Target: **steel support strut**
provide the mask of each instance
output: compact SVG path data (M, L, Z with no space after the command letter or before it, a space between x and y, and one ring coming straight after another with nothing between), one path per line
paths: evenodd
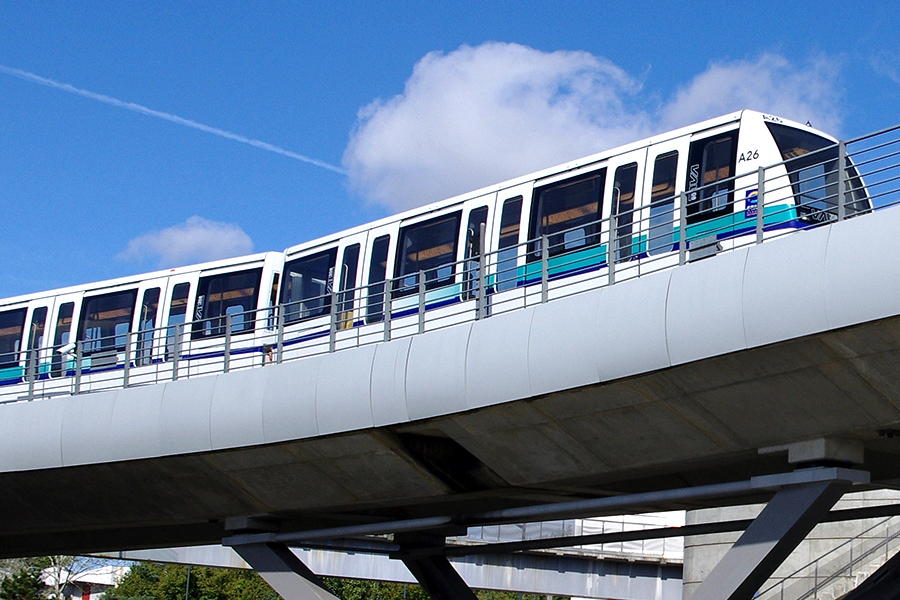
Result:
M394 540L400 544L402 550L391 557L401 559L410 572L433 600L477 600L476 596L442 552L447 538L442 536L417 533L396 535Z
M806 536L828 513L831 508L852 485L849 481L834 480L812 482L785 487L777 493L691 596L689 600L750 600L764 583Z
M231 547L285 600L339 600L327 590L321 581L286 545L278 543L256 543L258 544L235 545Z

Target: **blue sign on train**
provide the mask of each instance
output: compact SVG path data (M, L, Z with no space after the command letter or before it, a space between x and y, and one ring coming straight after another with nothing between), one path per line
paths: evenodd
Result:
M753 189L746 192L745 201L745 218L753 218L757 216L757 211L758 189Z

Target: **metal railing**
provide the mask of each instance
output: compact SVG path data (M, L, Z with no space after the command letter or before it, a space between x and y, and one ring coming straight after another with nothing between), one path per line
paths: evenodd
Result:
M759 591L755 597L760 600L803 600L820 597L820 593L842 582L854 582L854 577L860 574L860 570L876 562L880 563L888 560L893 553L900 549L900 530L898 517L888 517L878 522L852 538L836 546L821 556ZM883 528L883 535L874 533ZM850 591L846 588L842 593Z
M549 538L576 537L655 529L661 526L681 526L684 522L683 513L663 514L560 520L514 524L470 527L466 536L450 538L457 543L505 543ZM653 558L676 562L683 561L684 547L683 537L664 537L598 544L583 544L566 547L555 547L552 552L567 551L583 555L624 558Z
M675 195L593 222L543 234L515 246L494 251L471 249L464 260L350 289L338 289L293 303L71 343L0 353L0 392L0 403L137 386L262 366L418 334L519 309L643 276L734 249L760 243L867 212L900 202L900 125Z

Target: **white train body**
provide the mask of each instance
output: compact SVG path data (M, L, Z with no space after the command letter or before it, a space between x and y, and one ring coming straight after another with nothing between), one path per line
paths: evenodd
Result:
M379 341L486 316L666 268L740 245L871 210L863 185L848 162L844 202L838 202L836 166L839 160L837 140L803 125L751 111L742 111L604 152L290 248L283 253L271 252L13 298L0 301L0 399L7 401L154 382L264 364Z

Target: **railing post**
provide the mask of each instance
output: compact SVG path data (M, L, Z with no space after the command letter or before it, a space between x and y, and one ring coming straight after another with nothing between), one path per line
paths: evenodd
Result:
M393 285L393 280L386 280L384 290L383 316L384 328L384 332L383 341L390 341L391 337L391 324L392 302L392 293L391 289Z
M281 365L283 358L284 336L284 328L285 324L284 313L284 304L278 306L277 329L276 352L276 363Z
M761 165L758 170L758 184L756 204L756 209L757 213L756 217L756 243L759 244L763 242L764 226L764 204L765 182L765 169Z
M338 326L338 318L339 314L338 305L338 296L335 290L333 289L330 296L331 300L330 322L329 339L329 346L328 351L330 353L335 351L336 341L336 334Z
M548 300L549 272L549 252L547 244L548 240L547 235L543 234L541 238L541 303L546 303Z
M680 195L679 220L679 265L684 265L686 261L687 243L687 224L686 220L687 204L687 198L688 196L686 192L681 192Z
M34 396L35 381L37 377L39 358L39 353L37 348L30 348L27 353L28 358L27 367L28 390L27 394L28 400L32 400Z
M618 256L618 240L613 227L613 218L610 216L609 223L609 249L607 258L608 260L608 285L613 285L615 282L615 278L616 264Z
M178 379L178 374L181 350L183 326L183 323L176 323L174 327L173 359L173 372L172 377L173 381Z
M227 373L230 369L230 359L232 335L232 328L233 314L226 314L225 319L225 340L224 357L223 372Z
M131 361L130 359L133 337L134 333L129 331L126 335L126 341L124 354L123 373L123 388L127 388L129 385L130 365Z
M837 167L838 181L837 192L838 196L837 201L837 220L840 221L844 220L845 216L846 170L846 145L843 141L838 143L838 163Z
M82 371L83 345L83 340L78 340L76 343L76 348L75 359L76 363L75 367L75 371L74 394L80 394ZM66 358L66 364L68 361Z
M419 271L418 282L418 333L424 333L425 317L425 310L426 306L425 297L425 293L426 289L425 284L425 271Z
M487 300L486 283L486 270L487 262L485 254L485 238L486 228L484 223L480 224L479 246L478 275L476 297L476 320L480 320L486 316L486 304Z

